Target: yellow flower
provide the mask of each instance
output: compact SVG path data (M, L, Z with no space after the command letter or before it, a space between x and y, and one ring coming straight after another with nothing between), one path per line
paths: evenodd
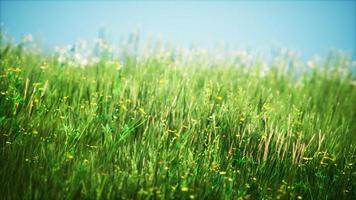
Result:
M225 175L227 173L224 171L220 171L219 174L221 175Z
M140 113L145 114L146 114L143 108L140 108L138 109Z
M211 167L212 170L214 171L218 169L219 167L218 162L217 164L214 160L214 162L212 162Z
M43 70L47 69L47 66L43 65L39 67L41 68L39 69Z
M74 156L72 154L68 153L66 155L67 160L69 161L74 159Z
M186 187L182 187L181 190L183 192L187 192L188 190L188 188Z
M313 159L313 157L307 158L309 157L303 157L303 160L307 160L308 161Z
M121 108L125 111L127 111L127 107L124 105L120 105Z
M115 64L116 66L116 70L120 70L121 68L121 63L117 61Z
M216 99L219 101L223 100L223 97L221 96L216 96Z

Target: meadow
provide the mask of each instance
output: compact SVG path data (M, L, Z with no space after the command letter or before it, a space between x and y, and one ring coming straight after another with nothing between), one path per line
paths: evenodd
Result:
M343 54L336 52L308 62L287 51L278 53L269 59L243 51L223 54L214 57L220 50L204 51L200 50L165 48L158 44L152 44L138 52L138 39L133 36L117 50L104 40L98 40L92 54L80 54L78 48L70 47L57 49L57 53L45 52L29 41L14 43L2 36L0 47L0 193L2 199L229 199L354 199L356 195L356 106L355 61ZM117 57L113 52L120 52Z

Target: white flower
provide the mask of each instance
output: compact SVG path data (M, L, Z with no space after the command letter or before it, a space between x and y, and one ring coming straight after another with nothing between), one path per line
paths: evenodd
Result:
M310 68L314 68L315 66L315 62L311 60L310 59L307 63L307 66Z
M78 63L82 58L82 57L79 53L75 53L74 58Z
M250 62L253 58L254 57L245 50L238 50L234 52L235 55L241 62L242 63L246 64Z
M93 57L92 59L92 63L95 64L99 63L100 59L97 57Z
M83 58L79 60L79 64L83 66L87 65L88 64L88 60L85 58Z
M25 36L24 34L23 41L26 42L32 42L33 40L33 38L32 34L26 34Z
M261 69L259 75L261 78L266 77L270 70L270 68L269 68L267 63L263 62L265 63L262 63Z
M66 52L67 51L63 48L56 46L55 48L55 52L56 52L61 55L64 55Z
M62 55L58 57L58 62L63 63L65 62L65 57Z

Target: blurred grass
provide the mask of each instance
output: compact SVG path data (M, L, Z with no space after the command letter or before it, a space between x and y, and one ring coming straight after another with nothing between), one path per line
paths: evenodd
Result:
M188 59L171 56L148 56L138 59L137 55L127 53L122 60L104 57L98 63L79 68L58 62L55 56L42 54L35 51L24 51L21 46L3 42L1 46L0 75L0 142L1 146L0 173L1 180L0 191L4 199L104 199L108 198L123 199L349 199L356 197L355 142L355 108L356 96L354 78L351 72L350 60L339 55L330 54L320 66L301 72L300 61L285 56L269 65L269 72L263 72L259 58L247 65L236 65L227 57L213 63L201 57Z

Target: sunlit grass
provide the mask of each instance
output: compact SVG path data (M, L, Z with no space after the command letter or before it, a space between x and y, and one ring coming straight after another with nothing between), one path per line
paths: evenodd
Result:
M0 105L1 181L0 194L7 199L49 199L78 198L101 199L105 198L126 199L309 199L351 199L356 196L355 144L355 110L356 94L351 59L334 53L316 63L307 63L290 55L277 55L269 62L257 57L253 58L240 52L235 57L227 56L214 60L203 54L184 54L174 50L138 55L130 49L116 57L105 51L93 62L75 62L76 58L46 55L34 50L24 50L22 45L9 44L2 41L1 46L0 75Z

